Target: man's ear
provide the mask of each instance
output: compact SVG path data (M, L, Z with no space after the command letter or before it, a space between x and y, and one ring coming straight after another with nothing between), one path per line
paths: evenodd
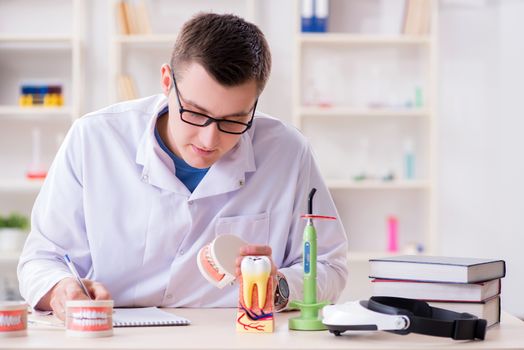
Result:
M171 69L169 65L167 64L163 64L161 68L161 85L162 91L166 97L168 96L171 89L173 83L172 80Z

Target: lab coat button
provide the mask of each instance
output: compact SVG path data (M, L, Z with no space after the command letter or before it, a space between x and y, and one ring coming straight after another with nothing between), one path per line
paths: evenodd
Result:
M148 181L148 175L146 174L144 174L141 179L143 182L147 183Z
M179 254L182 255L184 254L184 250L180 250Z
M174 296L171 294L167 294L166 297L168 299L170 299Z
M188 202L188 205L192 205L193 203L192 199L191 201L190 199Z

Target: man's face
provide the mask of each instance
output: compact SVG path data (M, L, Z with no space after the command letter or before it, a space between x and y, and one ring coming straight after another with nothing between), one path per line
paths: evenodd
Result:
M257 96L257 86L255 80L233 87L225 87L214 80L199 63L188 63L178 75L177 85L181 106L179 106L175 89L173 87L171 71L167 65L162 66L162 87L168 98L169 114L166 133L168 140L163 140L173 152L191 166L197 168L208 168L217 161L237 144L241 135L225 133L219 130L216 123L201 127L186 123L180 118L179 108L201 113L217 119L226 119L249 123Z

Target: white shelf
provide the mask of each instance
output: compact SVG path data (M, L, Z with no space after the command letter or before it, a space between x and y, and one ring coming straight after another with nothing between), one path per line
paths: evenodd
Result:
M48 117L57 117L72 118L73 112L71 107L25 107L5 105L0 105L0 117L15 117L18 119L43 119L48 120Z
M172 45L176 39L176 35L170 34L151 34L147 35L118 35L114 37L114 43L127 44L168 44Z
M1 251L3 252L0 252L0 264L5 264L7 263L12 264L16 264L18 261L20 257L20 252L13 252L9 251L5 252Z
M0 192L32 192L37 193L40 189L43 183L43 180L39 180L35 179L36 180L20 179L0 179Z
M28 44L53 44L72 45L75 39L71 36L65 35L10 35L0 34L0 43Z
M426 45L430 43L430 38L426 36L387 35L371 35L359 34L337 33L301 33L299 36L299 44L319 44L352 45Z
M430 113L427 109L413 108L362 108L340 107L301 107L297 109L299 114L304 118L327 117L429 117Z
M390 189L394 190L415 189L430 189L430 182L423 180L397 180L393 181L365 180L361 181L345 180L341 180L327 179L326 182L330 189L360 189L364 190L369 189Z
M356 252L350 251L349 250L348 255L349 262L368 262L369 259L387 257L397 255L401 255L401 253L400 252L396 253L387 252L383 251L360 251Z
M12 212L29 213L34 199L41 189L43 181L38 179L30 180L25 178L24 169L29 163L25 159L31 146L30 137L33 125L41 130L42 152L41 159L51 159L56 149L52 144L53 140L66 133L73 121L81 115L83 107L83 79L85 68L82 59L83 54L84 26L87 17L85 7L87 1L83 0L60 1L64 7L64 11L53 12L56 16L31 16L34 31L23 33L23 23L12 20L0 33L0 53L4 65L2 73L7 73L0 85L3 84L4 92L16 92L19 88L19 81L27 80L28 76L38 80L49 81L63 80L63 93L67 98L67 105L59 107L22 107L17 105L18 97L5 99L0 105L0 136L3 150L8 155L0 158L0 169L19 169L12 172L3 171L0 178L0 208L7 213ZM35 14L55 5L56 1L32 1L28 3L22 1L12 1L13 14L25 12L28 4ZM19 252L1 251L0 256L0 263L9 262L17 263ZM64 21L63 32L54 34L46 29L46 24L53 22ZM58 53L59 61L55 60Z
M358 262L362 263L363 262L368 263L369 259L372 259L388 257L403 255L410 255L414 254L401 251L396 252L376 251L359 251L355 252L350 250L348 253L348 258L350 263L353 262L357 263ZM422 252L416 255L424 255Z

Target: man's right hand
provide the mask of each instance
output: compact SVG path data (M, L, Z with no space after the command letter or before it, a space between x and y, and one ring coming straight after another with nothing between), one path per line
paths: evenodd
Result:
M66 278L57 283L39 302L36 307L37 309L44 310L52 310L55 316L62 320L65 320L65 304L67 300L88 300L89 298L83 291L75 278L69 277L71 278ZM109 300L113 298L105 287L100 283L85 279L82 279L91 296L96 300Z

